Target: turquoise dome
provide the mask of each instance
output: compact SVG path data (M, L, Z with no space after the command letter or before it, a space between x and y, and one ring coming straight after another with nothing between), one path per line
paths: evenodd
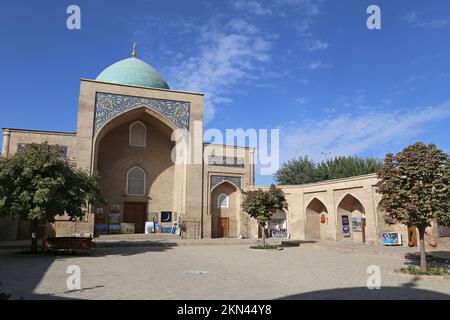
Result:
M159 74L156 70L146 63L135 57L122 60L106 68L96 79L98 81L127 85L131 85L149 87L166 89L170 89L167 83Z

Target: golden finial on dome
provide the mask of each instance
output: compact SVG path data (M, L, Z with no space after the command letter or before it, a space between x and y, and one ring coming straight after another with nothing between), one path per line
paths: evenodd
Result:
M134 58L136 58L136 47L137 43L135 41L133 45L132 56Z

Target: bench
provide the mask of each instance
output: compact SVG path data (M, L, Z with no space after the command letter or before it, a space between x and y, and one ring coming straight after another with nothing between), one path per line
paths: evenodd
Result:
M90 254L91 250L94 246L94 243L92 242L93 238L75 237L61 237L57 238L48 238L43 241L43 251L46 252L57 250L85 250Z

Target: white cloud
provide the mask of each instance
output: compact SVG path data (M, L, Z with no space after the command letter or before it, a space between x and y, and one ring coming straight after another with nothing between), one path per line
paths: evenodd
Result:
M417 12L413 11L402 17L404 21L417 27L427 28L432 29L440 29L444 28L450 24L450 19L446 18L437 18L429 20L421 19L419 19Z
M390 112L371 112L359 115L345 114L331 118L321 119L309 119L294 127L281 130L281 161L285 161L305 154L316 160L322 160L322 152L332 152L333 156L344 155L356 155L362 152L379 148L386 144L393 143L409 143L408 139L415 138L420 130L424 130L424 125L441 120L448 119L450 115L450 100L440 105L420 108L405 112L394 111ZM384 149L380 152L388 152Z
M420 27L422 27L434 29L441 29L445 27L450 24L450 19L433 19L435 20L423 21L416 24Z
M319 50L323 50L328 48L329 46L329 44L321 40L316 40L308 47L308 51L313 52Z
M169 79L173 87L180 89L205 93L205 120L210 122L214 117L217 104L232 102L231 90L240 84L256 80L261 76L261 64L271 60L270 52L271 43L256 27L241 19L232 19L222 27L215 27L210 24L202 26L196 52L183 61L169 68Z
M268 15L272 15L272 10L268 8L263 7L260 2L249 0L251 1L245 0L237 0L233 2L233 6L237 9L241 10L245 10L252 14L260 16Z
M415 23L413 22L417 21L417 13L414 11L407 13L406 15L401 18L408 23Z
M300 105L304 105L308 100L308 98L304 97L297 97L299 98L295 98L294 100L296 104Z
M330 67L330 64L328 63L324 63L323 61L317 60L318 61L313 61L307 64L306 67L307 69L312 70L321 69Z
M275 0L274 3L278 6L289 6L290 10L295 10L303 13L304 15L309 16L315 16L320 14L321 12L321 5L323 1L321 0Z

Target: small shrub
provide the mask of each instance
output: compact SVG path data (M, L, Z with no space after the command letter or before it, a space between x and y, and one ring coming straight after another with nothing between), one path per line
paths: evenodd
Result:
M279 248L277 245L257 245L249 247L252 249L269 250L275 250Z
M400 269L400 272L413 275L450 275L450 273L448 269L444 268L436 268L432 267L427 269L426 271L422 271L420 268L413 266L409 266Z

